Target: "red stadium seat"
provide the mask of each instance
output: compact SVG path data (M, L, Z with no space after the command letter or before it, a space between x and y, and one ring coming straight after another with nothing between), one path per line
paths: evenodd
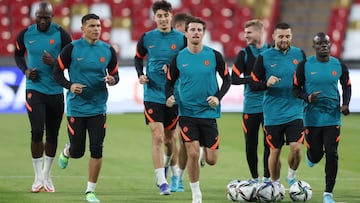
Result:
M132 8L130 3L120 3L118 4L111 4L111 10L112 16L121 17L130 17L132 13Z

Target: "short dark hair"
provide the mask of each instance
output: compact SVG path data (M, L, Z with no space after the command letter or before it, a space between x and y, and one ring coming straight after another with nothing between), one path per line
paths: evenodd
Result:
M324 32L318 32L313 38L313 42L317 41L319 38L327 38L330 42L330 37Z
M173 25L174 25L178 22L185 21L185 23L188 19L189 18L193 17L191 15L187 13L181 12L182 13L178 13L173 16Z
M92 14L87 14L84 16L83 16L81 20L82 24L86 23L86 21L91 19L100 20L100 17L98 15L91 13Z
M206 26L205 20L204 22L201 18L195 17L190 17L192 18L188 18L186 22L185 30L187 31L190 23L199 23L203 25L203 29L205 32Z
M282 22L280 23L279 23L275 25L275 29L283 29L281 30L287 29L291 29L290 25L287 23Z
M160 9L164 10L168 12L172 12L172 6L170 2L169 4L169 2L165 0L160 0L162 1L157 1L153 3L152 8L153 13L155 14L157 10L161 10Z

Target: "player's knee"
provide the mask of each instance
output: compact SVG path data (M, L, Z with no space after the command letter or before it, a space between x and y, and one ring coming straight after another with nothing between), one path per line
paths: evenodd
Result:
M91 146L90 149L90 154L92 158L97 158L95 159L102 158L102 151L103 151L101 146Z
M96 152L91 152L91 158L99 159L102 158L102 151L94 151Z
M33 129L31 133L31 140L34 142L41 142L43 138L43 130L39 130L41 129L37 130Z
M83 157L85 152L85 150L80 150L73 147L72 148L71 146L70 151L71 158L75 158L74 159Z
M58 136L56 135L47 135L46 138L46 142L51 144L57 146L58 138Z
M338 159L338 153L334 151L335 152L327 152L326 155L326 159L330 161L337 161Z
M206 159L206 163L209 165L215 165L217 161L217 158L215 157L210 157Z
M209 165L215 165L217 163L218 157L217 151L211 150L210 153L209 151L205 157L206 163Z

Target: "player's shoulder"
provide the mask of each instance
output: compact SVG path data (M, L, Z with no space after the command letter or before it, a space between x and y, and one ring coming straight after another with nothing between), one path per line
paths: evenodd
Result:
M296 54L300 53L301 54L305 52L300 48L295 46L290 46L290 52L292 53L296 53Z

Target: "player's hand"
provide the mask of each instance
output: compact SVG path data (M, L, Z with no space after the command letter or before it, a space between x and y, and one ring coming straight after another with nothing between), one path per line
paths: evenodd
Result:
M52 66L56 63L56 61L52 56L52 55L45 50L44 49L44 53L42 57L42 62L45 64Z
M114 77L108 74L104 77L105 84L106 83L110 86L111 86L115 85L115 81L116 82Z
M267 81L266 85L268 86L266 87L271 87L277 83L280 82L281 79L275 76L270 76L268 80Z
M25 72L26 77L30 80L34 81L37 80L38 77L37 70L36 68L31 68L33 69L27 69Z
M167 71L168 73L168 67L165 63L162 68L162 69L166 75Z
M217 97L213 96L209 96L207 99L208 104L212 107L218 106L219 104L219 99Z
M77 83L73 83L70 88L70 91L74 94L78 95L82 93L84 88L86 88L86 85L81 84Z
M148 82L149 81L146 75L143 75L139 76L139 82L140 84L144 84Z
M313 103L318 101L318 95L322 92L320 91L316 91L318 92L311 93L308 97L308 101L309 103Z
M340 112L344 113L342 114L346 116L350 113L348 105L342 105L340 108Z
M174 95L172 95L168 98L167 98L166 102L166 106L169 107L173 107L175 103L175 99Z

